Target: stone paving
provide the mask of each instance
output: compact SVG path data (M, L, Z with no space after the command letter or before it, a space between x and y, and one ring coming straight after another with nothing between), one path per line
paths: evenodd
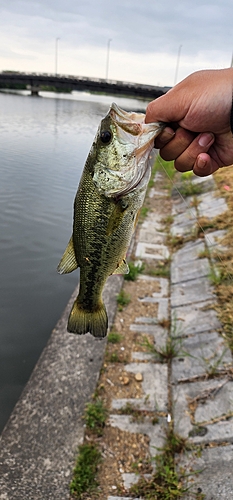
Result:
M191 237L193 238L172 254L170 280L162 278L150 278L160 282L160 292L143 299L158 304L158 313L156 317L146 318L137 318L130 330L150 334L156 346L161 349L165 347L169 333L161 325L163 319L171 319L171 335L179 349L173 359L169 371L166 363L161 363L150 354L135 352L132 356L133 361L124 368L131 373L141 373L143 377L142 387L144 396L140 399L129 399L113 400L110 425L135 433L140 432L149 436L151 457L155 455L155 449L163 445L169 406L168 398L172 393L172 402L171 417L174 422L174 430L192 443L203 446L201 453L187 452L178 465L190 470L199 472L189 480L193 492L203 493L206 500L233 499L233 381L228 371L232 364L232 357L221 333L221 327L214 308L216 297L209 276L214 263L211 255L213 250L225 251L221 243L225 231L214 231L195 239L197 217L211 218L226 211L227 207L224 199L219 197L212 176L204 179L197 178L191 182L202 186L202 194L195 195L195 204L193 196L184 199L174 190L172 213L173 221L170 232L173 237ZM169 255L162 220L162 214L149 214L140 228L135 256L152 261L167 259ZM162 411L157 425L151 425L146 420L142 423L131 422L129 415L114 415L114 410L122 408L127 402L141 409ZM125 488L129 488L139 477L134 474L121 474ZM163 194L151 189L150 196L162 196ZM121 500L120 496L109 496L107 500ZM207 249L210 257L201 258L201 253L207 255ZM186 500L193 498L191 493L185 496ZM130 496L124 499L131 500Z

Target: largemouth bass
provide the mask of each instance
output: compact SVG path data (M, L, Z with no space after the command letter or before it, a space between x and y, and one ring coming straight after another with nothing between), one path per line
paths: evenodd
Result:
M66 249L58 266L59 274L70 273L80 266L80 284L79 293L73 305L68 321L68 331L82 335L89 332L95 337L105 337L107 333L108 323L107 313L102 298L102 293L105 282L110 275L127 273L126 253L134 231L139 211L143 203L151 171L149 160L155 137L162 131L164 125L160 123L144 124L144 114L125 112L113 103L107 115L101 122L86 162L74 202L74 212L73 233Z

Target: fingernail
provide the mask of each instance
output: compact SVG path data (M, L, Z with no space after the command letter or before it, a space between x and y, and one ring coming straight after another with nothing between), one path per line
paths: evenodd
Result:
M213 140L214 136L212 133L204 133L199 137L198 144L202 147L207 147L212 140Z
M159 137L160 141L164 143L168 142L169 141L174 137L175 133L176 132L172 131L165 129L166 130L162 131L161 135Z
M207 162L200 157L201 158L197 158L197 164L198 168L202 169L206 166Z

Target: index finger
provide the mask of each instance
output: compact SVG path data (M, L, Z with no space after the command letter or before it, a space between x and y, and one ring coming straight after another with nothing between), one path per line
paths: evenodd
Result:
M175 135L175 131L170 127L165 127L160 134L156 137L155 142L155 148L160 149L166 145Z
M183 96L178 96L177 90L171 89L170 91L149 103L146 110L145 123L151 123L155 122L160 121L167 123L175 122L177 123L185 117L187 105L182 105L180 101L183 101Z

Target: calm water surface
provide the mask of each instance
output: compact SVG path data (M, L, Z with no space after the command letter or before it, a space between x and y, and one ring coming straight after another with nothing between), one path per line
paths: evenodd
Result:
M100 120L106 113L113 99L124 109L144 109L146 104L135 100L121 99L103 96L99 98L85 94L44 98L34 98L24 95L0 94L0 255L0 432L5 424L37 360L78 281L78 271L69 275L59 276L56 272L56 267L70 237L72 229L73 201L84 164Z

